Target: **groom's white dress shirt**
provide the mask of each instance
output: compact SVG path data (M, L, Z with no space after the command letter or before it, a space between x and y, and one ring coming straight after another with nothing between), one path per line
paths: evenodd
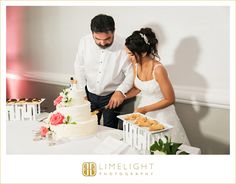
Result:
M131 62L129 61L126 53L124 49L125 45L123 39L117 35L114 35L114 39L113 44L109 47L105 49L100 48L95 42L91 34L82 38L79 43L78 51L76 57L74 65L75 73L75 78L78 82L79 87L84 90L86 85L89 91L90 92L100 96L104 96L109 94L115 91L121 91L123 94L133 87L133 71Z

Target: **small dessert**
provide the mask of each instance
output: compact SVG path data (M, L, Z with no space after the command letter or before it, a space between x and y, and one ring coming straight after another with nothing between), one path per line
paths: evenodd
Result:
M16 102L19 103L25 103L26 101L26 99L25 98L21 98Z
M17 99L8 99L7 102L7 104L13 104L17 102Z
M141 127L147 127L151 126L151 125L148 120L146 121L140 122L137 124Z
M38 98L34 98L33 97L32 102L40 102L42 100Z
M150 125L150 126L156 123L160 123L158 121L150 119L147 120L147 121Z
M156 123L154 124L149 127L149 131L156 131L165 129L165 126L163 124L159 123Z
M26 102L30 103L30 101L31 103L33 99L32 98L28 98L27 100L26 98Z
M140 114L134 113L135 114L128 115L123 119L132 121L137 119L138 118L142 116Z
M142 124L147 121L147 118L145 117L139 116L141 117L138 117L134 123L140 125L138 124Z

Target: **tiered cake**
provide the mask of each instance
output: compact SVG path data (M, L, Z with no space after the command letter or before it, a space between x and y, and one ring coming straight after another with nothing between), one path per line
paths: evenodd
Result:
M90 102L84 99L83 91L77 89L76 86L72 86L71 88L65 89L61 92L59 96L54 100L54 105L56 106L56 110L50 114L46 121L49 125L49 130L55 132L57 138L61 138L63 137L70 138L74 138L88 136L97 133L97 116L91 114L90 109Z

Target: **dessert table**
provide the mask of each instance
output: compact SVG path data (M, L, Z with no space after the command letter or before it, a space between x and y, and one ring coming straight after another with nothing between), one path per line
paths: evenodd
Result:
M44 140L34 141L33 138L34 138L33 131L39 130L42 122L36 121L7 121L6 132L6 148L7 154L143 154L138 151L133 149L122 141L122 130L114 129L100 125L98 125L98 131L95 135L83 138L73 139L74 140L65 139L57 140L55 145L50 146L48 140ZM200 149L195 147L185 145L181 145L180 149L193 154L201 154Z

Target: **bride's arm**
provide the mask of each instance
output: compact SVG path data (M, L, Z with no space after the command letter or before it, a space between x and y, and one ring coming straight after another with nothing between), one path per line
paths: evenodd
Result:
M134 97L140 93L141 91L133 85L133 87L124 95L126 96L125 99L128 99ZM133 56L131 60L133 68L134 75L134 79L136 75L136 64L137 62L134 56Z
M128 99L136 96L136 95L140 93L140 90L134 86L133 85L133 89L132 87L126 94L125 93L126 97L125 99Z
M162 100L152 104L136 109L136 111L144 114L148 112L153 111L164 108L174 103L175 101L175 96L173 88L171 83L168 77L167 71L166 70L163 66L159 66L158 68L157 66L154 72L156 81L158 82L162 93L164 98Z

